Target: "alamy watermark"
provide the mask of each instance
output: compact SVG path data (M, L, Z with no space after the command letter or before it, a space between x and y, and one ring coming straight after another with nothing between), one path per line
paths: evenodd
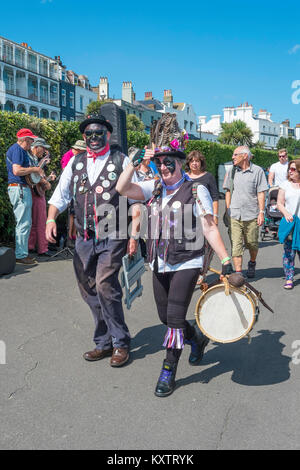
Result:
M177 200L170 206L165 206L163 210L156 204L151 204L149 213L145 206L140 203L140 227L139 231L136 235L143 239L162 240L167 240L172 238L176 240L185 240L185 250L198 250L204 245L204 239L201 218L193 216L193 204L183 204ZM99 205L96 209L96 214L98 218L95 229L100 240L109 237L120 239L125 239L132 235L132 222L130 222L133 209L133 205L128 208L126 197L119 196L119 215L114 205L108 203ZM88 217L88 220L92 218Z
M6 363L6 345L4 341L0 340L0 365L5 365Z
M300 104L300 80L294 80L292 83L292 84L291 88L296 90L292 93L292 103L298 105L296 104Z

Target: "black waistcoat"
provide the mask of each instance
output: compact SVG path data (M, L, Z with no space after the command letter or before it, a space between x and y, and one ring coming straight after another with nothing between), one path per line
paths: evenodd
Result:
M154 261L157 255L163 260L169 264L173 265L185 262L204 254L204 241L202 225L199 217L197 220L193 213L193 206L195 203L195 199L192 193L193 182L185 181L174 195L162 210L162 198L148 206L148 234L147 245L149 262Z
M85 152L76 157L73 164L73 170L70 188L70 193L74 199L75 222L78 232L84 237L94 237L100 240L109 236L113 238L127 238L127 217L128 207L126 198L122 198L116 190L117 179L122 171L122 164L124 159L124 155L118 151L109 155L101 172L96 181L93 185L90 184L87 173L87 153ZM120 224L120 208L126 221Z

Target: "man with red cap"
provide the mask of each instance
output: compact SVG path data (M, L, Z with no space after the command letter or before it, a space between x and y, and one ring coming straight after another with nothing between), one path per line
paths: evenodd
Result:
M17 133L17 142L8 149L6 156L6 162L8 174L8 195L13 208L16 223L15 232L15 251L17 263L28 265L36 264L36 260L28 256L28 242L31 226L31 218L32 200L31 191L24 177L33 173L38 173L41 177L44 171L39 167L31 167L28 152L36 136L28 129L20 129Z

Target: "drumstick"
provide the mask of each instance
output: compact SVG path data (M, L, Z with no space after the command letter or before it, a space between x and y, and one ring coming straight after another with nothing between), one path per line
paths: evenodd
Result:
M242 274L240 273L233 273L227 276L226 276L230 284L235 287L240 287L244 285L245 281L245 280ZM209 271L219 275L222 275L222 273L210 267L209 266Z

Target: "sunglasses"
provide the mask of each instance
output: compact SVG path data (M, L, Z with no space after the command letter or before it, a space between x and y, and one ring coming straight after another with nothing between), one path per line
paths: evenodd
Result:
M106 131L104 130L86 130L85 133L86 136L89 137L96 136L100 137L106 134Z
M285 155L279 155L279 158L283 158L287 157L286 153Z
M171 157L166 157L161 161L158 157L153 159L155 164L157 167L161 167L162 163L163 164L166 166L170 165L171 164L174 162L174 159L169 158Z
M290 166L289 171L293 172L298 171L296 168L292 167L291 168Z

